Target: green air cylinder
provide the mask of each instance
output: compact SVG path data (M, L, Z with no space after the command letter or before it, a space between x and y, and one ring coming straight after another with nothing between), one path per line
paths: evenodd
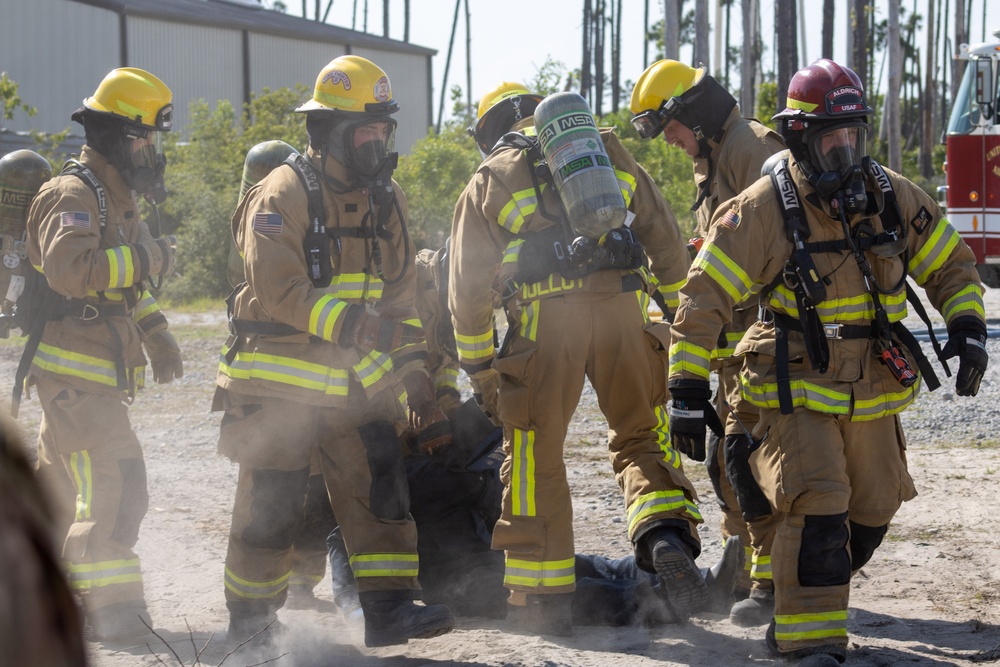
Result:
M598 240L611 229L622 226L626 219L626 205L613 167L607 154L592 112L585 99L576 93L562 92L545 97L534 112L534 120L540 146L545 157L570 224L576 233Z
M246 155L242 177L239 200L241 201L249 189L260 181L275 168L282 164L288 156L298 153L293 147L284 141L272 140L259 143L251 148ZM245 280L245 276L242 258L234 240L231 239L230 250L227 267L227 275L230 283L234 288Z
M24 269L27 258L25 236L28 208L33 198L43 184L52 177L52 169L47 160L34 151L23 149L9 153L0 159L0 232L2 263L0 267L0 294L3 298L1 307L3 315L11 316L15 302L24 289Z

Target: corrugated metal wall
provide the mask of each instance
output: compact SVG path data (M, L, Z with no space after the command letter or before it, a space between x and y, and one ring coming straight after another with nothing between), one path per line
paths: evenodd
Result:
M37 107L40 113L30 118L18 111L14 120L2 123L10 131L41 130L55 133L69 127L73 133L82 134L82 129L68 118L110 70L123 64L118 13L69 0L7 0L0 15L0 69L19 83L22 102ZM193 100L205 100L213 109L219 100L229 100L238 114L244 102L243 31L127 15L126 24L128 65L147 69L162 79L174 92L175 128L183 132L190 120L189 105ZM294 87L298 82L311 89L320 70L332 59L347 52L346 45L249 32L248 42L251 92L259 92L264 88ZM428 56L354 47L353 52L374 61L388 73L395 98L400 104L396 146L400 153L408 153L414 142L425 135L431 122Z
M19 84L19 92L22 102L36 108L39 112L31 119L19 110L11 121L0 120L0 125L11 132L39 129L55 133L71 126L71 132L82 134L82 127L70 121L70 114L80 106L83 98L92 94L105 75L119 63L119 17L112 12L65 0L49 0L11 1L7 0L0 11L0 69Z
M213 108L222 99L230 101L238 116L242 109L243 97L242 39L241 31L168 22L152 19L128 17L127 24L129 65L146 69L162 79L173 91L175 109L174 126L183 133L190 119L189 106L193 100L204 100Z

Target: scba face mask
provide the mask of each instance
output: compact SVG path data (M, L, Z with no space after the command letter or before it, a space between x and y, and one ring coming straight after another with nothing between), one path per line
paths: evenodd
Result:
M825 198L836 197L842 200L845 211L849 213L861 213L866 209L867 203L862 162L866 154L866 148L868 128L866 124L854 122L849 125L836 125L819 128L812 136L804 137L815 174L813 180L818 193Z
M131 128L126 131L124 146L125 169L123 173L130 186L137 192L148 196L157 204L162 203L167 195L163 180L166 161L162 151L162 134L157 131L133 130Z
M394 137L397 124L395 120L390 118L381 118L377 120L370 119L351 123L343 127L342 138L346 166L355 172L364 179L373 179L382 171L394 146Z

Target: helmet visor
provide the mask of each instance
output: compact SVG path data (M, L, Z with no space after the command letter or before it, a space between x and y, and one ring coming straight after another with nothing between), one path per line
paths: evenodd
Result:
M128 151L133 169L137 170L145 168L156 169L162 155L162 144L161 133L157 131L142 133L127 133ZM135 136L140 134L143 136Z
M663 129L668 122L660 116L659 111L648 110L634 116L631 120L632 125L641 138L646 139L651 139L656 137Z
M388 118L383 118L349 126L346 131L344 141L348 159L348 166L354 169L360 176L373 177L377 175L394 146L394 138L396 127L396 120Z
M836 126L821 132L812 137L810 143L810 149L815 167L818 172L828 172L845 173L850 167L861 166L862 160L866 154L867 126L863 124L854 124L850 126Z

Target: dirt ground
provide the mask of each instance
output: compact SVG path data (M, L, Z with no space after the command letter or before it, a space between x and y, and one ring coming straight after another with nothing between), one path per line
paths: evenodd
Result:
M578 627L573 638L535 637L507 633L503 622L461 618L455 631L445 636L382 649L365 649L360 631L345 626L336 612L282 610L278 616L290 628L278 646L262 653L223 644L227 620L221 580L237 469L215 451L220 417L209 410L219 350L225 334L221 315L168 313L185 355L184 379L167 386L153 385L141 394L130 413L146 452L151 502L138 542L150 609L160 640L131 648L89 644L93 667L145 665L280 665L302 667L337 665L412 667L429 665L518 666L690 665L697 667L776 664L763 651L763 628L741 629L719 615L703 615L684 627L631 628ZM993 367L977 400L952 398L950 380L934 394L924 393L907 414L910 468L920 494L900 510L881 549L852 583L849 665L949 665L1000 664L1000 440L994 427L1000 422L1000 346L991 340ZM629 553L621 500L605 452L606 427L590 392L579 408L566 447L578 549L617 557ZM720 554L719 512L703 465L686 463L697 488L706 522L701 532L705 548L700 563L711 564ZM21 345L13 340L0 344L0 387L11 387ZM36 399L23 403L19 422L29 443L36 438L40 412ZM1000 297L991 289L987 299L989 316L1000 316ZM331 599L328 579L318 589L322 598Z

